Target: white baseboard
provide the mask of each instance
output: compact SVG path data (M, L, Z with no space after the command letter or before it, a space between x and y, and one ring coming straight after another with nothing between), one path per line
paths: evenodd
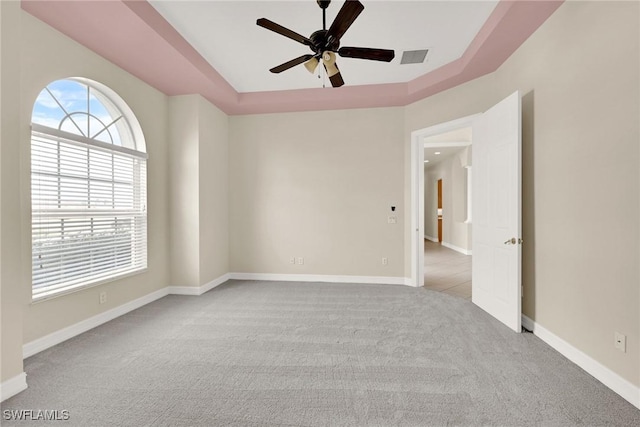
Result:
M172 286L168 287L169 294L180 295L190 295L197 296L201 295L210 290L224 283L230 279L230 275L231 274L227 273L219 277L206 284L199 287L177 286Z
M413 282L411 278L404 277L403 280L403 284L406 286L415 287L419 287L418 284Z
M631 383L567 342L550 331L535 322L526 316L522 314L522 323L525 328L532 331L538 337L568 359L580 367L636 407L640 409L640 388Z
M26 374L27 373L23 372L10 379L0 383L0 401L4 401L17 394L27 389Z
M406 285L411 286L410 279L403 277L367 276L318 275L296 274L282 274L260 273L231 273L229 278L239 280L284 281L319 282L354 283L363 284L377 284L400 285Z
M75 324L52 333L23 345L23 357L27 358L53 346L63 342L78 335L145 305L169 294L168 288L163 288L139 298L84 320Z
M463 254L466 255L471 255L472 253L472 251L470 250L464 249L443 241L441 244L443 246Z
M448 248L463 254L466 255L472 255L472 250L469 250L461 248L444 241L443 242L442 240L441 245ZM437 237L436 237L425 235L424 238L435 243L439 243L439 241Z

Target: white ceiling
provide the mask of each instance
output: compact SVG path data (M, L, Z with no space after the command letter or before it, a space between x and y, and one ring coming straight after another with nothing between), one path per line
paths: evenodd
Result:
M428 160L430 162L425 162L425 167L431 167L436 165L465 149L467 146L459 146L463 144L470 144L472 141L472 131L471 127L467 127L437 135L436 135L423 139L423 143L432 145L441 144L439 147L425 147L424 152L424 160ZM441 154L434 154L437 152Z
M429 163L425 162L425 166L428 167L436 166L443 161L460 152L467 147L455 147L429 148L425 148L425 160L429 160ZM437 152L441 153L438 155L434 154Z
M256 25L256 19L264 17L307 37L322 26L322 12L315 0L270 1L237 1L149 0L152 6L239 92L251 92L322 87L323 78L311 75L301 64L280 74L271 74L268 69L304 54L311 53L308 47ZM404 82L414 79L461 57L498 2L494 1L431 1L361 0L365 9L342 38L340 45L392 49L396 50L396 57L391 63L345 58L337 59L346 86ZM403 50L415 50L430 48L426 63L399 65ZM344 1L333 0L327 11L327 27L329 27Z

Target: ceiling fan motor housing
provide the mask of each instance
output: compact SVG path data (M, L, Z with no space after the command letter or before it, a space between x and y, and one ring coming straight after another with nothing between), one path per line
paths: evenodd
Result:
M333 51L337 51L340 45L340 41L334 38L328 39L327 35L329 30L318 30L311 34L310 39L313 43L313 46L310 47L312 51L319 55L323 52L328 50Z

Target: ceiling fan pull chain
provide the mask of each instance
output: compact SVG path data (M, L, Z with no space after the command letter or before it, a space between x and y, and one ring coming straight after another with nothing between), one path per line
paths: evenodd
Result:
M320 67L318 67L319 71L319 76L318 74L319 78L321 73L322 75L322 87L325 88L326 88L326 71L323 66L321 70Z

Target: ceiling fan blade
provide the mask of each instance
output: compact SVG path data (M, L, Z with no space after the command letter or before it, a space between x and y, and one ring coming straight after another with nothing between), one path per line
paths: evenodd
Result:
M344 80L343 80L340 72L337 72L339 73L332 75L334 76L329 77L329 79L332 85L332 87L340 87L344 85Z
M344 85L344 81L341 76L341 74L338 67L337 67L335 54L330 51L324 52L322 57L324 66L331 83L333 87L339 87Z
M353 23L360 13L364 10L364 6L357 0L347 0L340 10L328 31L327 36L339 40Z
M369 48L351 47L343 47L338 50L338 54L342 57L354 58L389 62L394 59L395 55L394 50L380 49Z
M276 23L265 18L261 18L256 21L257 25L289 38L307 46L314 46L311 40L299 34Z
M308 55L303 55L275 67L269 70L270 72L275 73L280 73L289 69L297 65L307 61L314 57L309 53Z

